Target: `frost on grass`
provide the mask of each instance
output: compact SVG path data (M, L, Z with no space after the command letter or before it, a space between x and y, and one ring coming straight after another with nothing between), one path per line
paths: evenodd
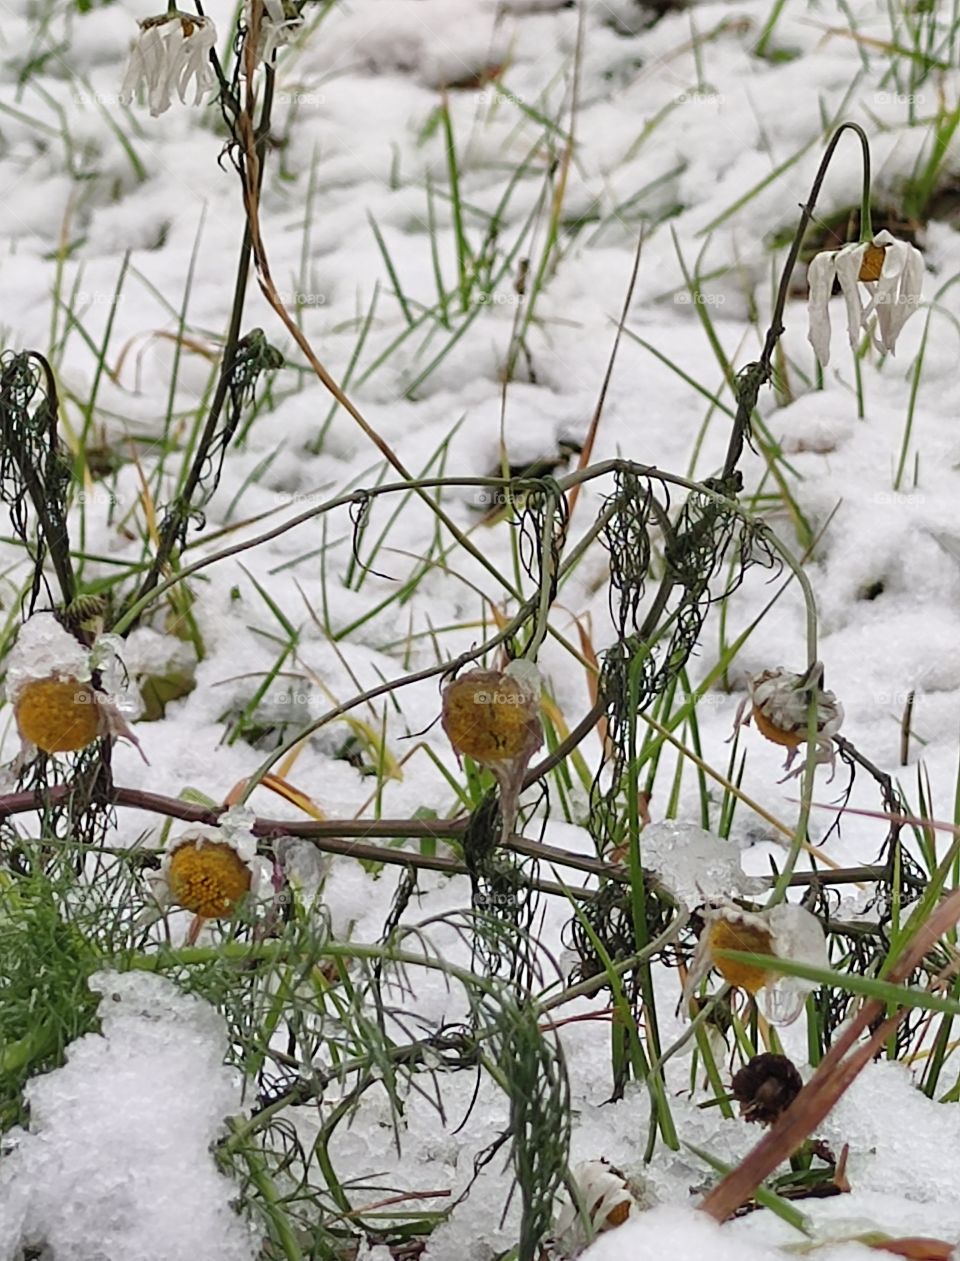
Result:
M221 1018L205 1002L182 994L167 980L147 975L98 973L90 983L103 997L100 1008L102 1034L88 1034L70 1046L66 1066L36 1079L27 1090L31 1114L29 1131L18 1130L5 1137L6 1157L0 1177L0 1261L19 1261L23 1247L45 1248L59 1261L253 1261L257 1252L250 1230L230 1205L238 1190L217 1170L209 1147L221 1132L225 1116L240 1110L238 1083L223 1063L227 1034Z

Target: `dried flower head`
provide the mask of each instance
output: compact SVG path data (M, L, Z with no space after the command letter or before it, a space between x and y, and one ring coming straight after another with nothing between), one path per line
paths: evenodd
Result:
M29 760L38 749L49 754L75 752L106 736L128 739L139 750L139 743L127 724L114 697L93 682L95 669L99 672L104 656L115 652L112 642L89 649L63 628L51 613L37 613L22 626L7 663L6 694L13 707L21 744L20 762Z
M764 1053L755 1056L735 1074L732 1083L732 1092L740 1107L740 1114L749 1122L754 1122L767 1126L773 1124L792 1103L803 1087L802 1078L793 1063L785 1055Z
M263 874L256 852L256 840L249 828L252 816L248 811L236 809L227 812L217 827L195 825L168 842L156 891L159 900L179 906L204 919L219 919L231 915L248 893L257 893Z
M461 676L446 686L443 693L442 725L456 753L472 757L479 764L491 766L521 758L529 759L542 744L543 734L539 714L539 691L527 674L508 667L506 671L473 670ZM512 668L522 664L514 661Z
M497 781L500 791L501 838L505 844L511 835L525 772L531 758L543 743L543 731L539 713L541 681L536 665L527 659L512 660L504 671L473 670L448 684L443 691L441 723L457 756L468 755L480 764L489 767Z
M730 902L721 902L703 909L704 926L690 967L683 994L685 1008L703 979L714 968L729 983L756 998L764 1014L773 1024L786 1025L794 1021L802 1009L806 995L816 988L816 983L777 972L776 968L723 957L722 952L733 951L803 963L826 969L828 961L825 937L819 920L802 907L783 902L761 912L748 912Z
M860 332L872 315L876 313L879 335L875 345L883 352L894 353L896 341L904 324L919 304L925 267L922 254L913 246L898 240L884 229L875 235L872 241L846 245L835 251L824 251L814 257L808 269L809 295L809 339L821 364L826 367L829 361L831 331L829 305L834 279L839 281L846 305L847 323L851 345L856 347ZM862 301L859 287L862 283L871 297L865 307Z
M810 703L815 697L817 734L815 762L835 765L835 748L832 738L842 726L844 711L833 692L822 690L823 666L819 661L804 674L796 674L781 667L766 671L748 680L748 698L738 709L736 724L750 725L751 719L764 737L788 750L784 768L788 774L799 749L806 744ZM748 703L751 710L743 717Z
M131 52L130 60L120 90L120 99L129 104L143 85L152 117L159 116L170 107L174 90L184 104L191 81L194 85L194 105L199 105L205 93L215 86L216 80L210 59L211 50L215 47L217 36L215 25L210 18L181 12L175 9L166 13L146 18L139 22L140 32Z

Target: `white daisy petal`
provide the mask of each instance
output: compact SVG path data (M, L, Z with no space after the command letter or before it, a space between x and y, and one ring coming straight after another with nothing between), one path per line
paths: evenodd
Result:
M820 363L825 367L829 363L831 329L829 313L829 304L835 274L835 256L830 252L824 252L815 256L808 267L808 278L809 290L808 311L809 319L808 338Z
M140 23L140 34L131 52L130 60L120 88L121 99L128 103L132 101L140 87L144 89L150 113L156 118L170 107L173 91L185 104L187 91L192 81L194 85L194 105L200 104L205 93L215 86L216 81L210 61L210 52L216 41L216 28L209 18L174 12L146 19Z
M860 271L867 248L867 243L845 246L838 251L835 257L836 272L846 304L848 332L852 348L857 349L863 318L863 308L858 286Z
M906 321L919 305L925 268L923 256L916 248L905 243L898 243L901 247L901 257L897 260L896 285L889 301L878 303L877 312L882 348L889 353L894 353L897 339ZM886 280L886 260L881 283Z

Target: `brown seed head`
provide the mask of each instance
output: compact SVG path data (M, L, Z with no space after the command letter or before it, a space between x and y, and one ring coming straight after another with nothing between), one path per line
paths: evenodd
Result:
M756 1122L766 1126L772 1125L791 1104L802 1088L803 1082L797 1069L787 1057L771 1053L764 1053L754 1057L736 1073L732 1082L732 1093L740 1105L741 1116L750 1122Z

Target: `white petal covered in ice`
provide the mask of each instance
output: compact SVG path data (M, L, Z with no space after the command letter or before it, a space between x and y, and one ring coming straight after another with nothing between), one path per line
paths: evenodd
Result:
M782 902L764 913L772 935L774 953L780 958L814 967L825 969L830 967L825 936L820 920L803 907ZM757 999L761 1011L772 1024L783 1026L793 1023L802 1012L806 997L817 988L818 982L798 977L779 976L758 992Z

